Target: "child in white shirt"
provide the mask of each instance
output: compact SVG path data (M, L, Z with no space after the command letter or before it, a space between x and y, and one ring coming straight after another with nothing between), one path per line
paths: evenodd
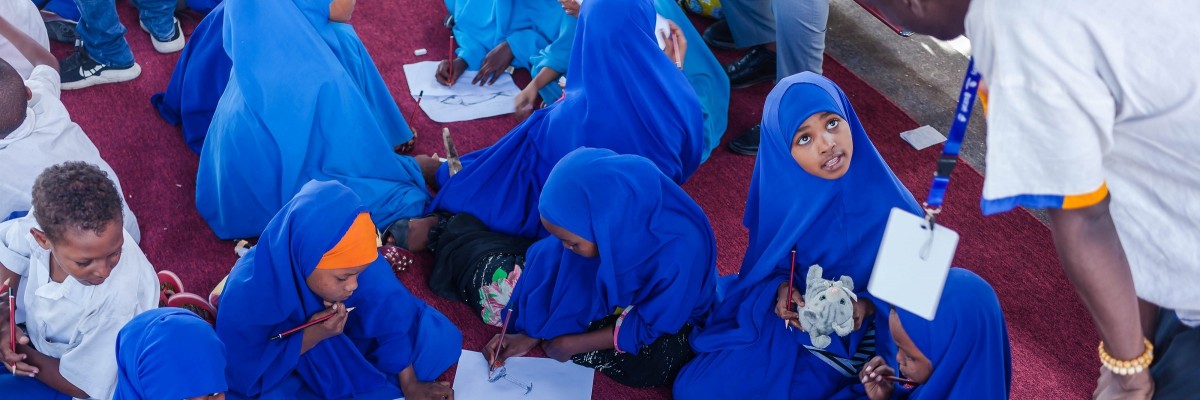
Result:
M0 276L22 286L15 298L6 298L25 311L26 325L16 329L16 352L12 352L7 312L0 315L0 357L10 373L0 374L0 391L5 398L36 399L84 398L112 399L117 379L115 348L117 331L137 314L157 307L159 295L158 281L155 272L145 256L122 226L121 202L115 186L99 167L81 162L68 162L50 167L38 177L33 190L34 210L27 216L0 224Z

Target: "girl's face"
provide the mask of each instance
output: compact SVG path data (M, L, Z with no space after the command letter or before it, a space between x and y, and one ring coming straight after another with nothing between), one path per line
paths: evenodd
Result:
M794 133L790 147L792 156L805 171L817 177L832 180L840 178L848 171L853 150L853 142L849 126L840 115L830 112L821 112L808 117Z
M336 269L315 269L306 280L308 287L323 300L329 303L342 302L349 298L357 288L357 277L365 270L369 264L360 266Z
M352 17L356 3L356 0L332 0L330 4L330 20L335 22L348 23Z
M889 323L891 334L898 348L896 357L901 374L919 383L923 384L927 382L933 370L933 367L930 360L926 358L912 341L903 328L897 315L893 311L889 318Z
M548 231L563 242L563 246L580 256L588 258L598 257L598 250L595 244L573 233L542 218L541 221Z

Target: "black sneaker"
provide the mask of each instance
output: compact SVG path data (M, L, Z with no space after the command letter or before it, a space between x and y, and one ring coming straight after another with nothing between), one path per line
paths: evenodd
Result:
M761 125L759 124L749 129L740 136L729 143L728 148L735 153L744 155L755 156L758 150L760 142Z
M723 67L730 79L731 88L738 89L749 87L760 83L773 81L776 77L777 70L775 53L760 45L753 48L741 58Z
M714 48L728 50L733 50L737 48L734 42L731 31L726 20L721 19L711 25L704 31L702 36L705 43Z
M102 64L93 60L82 46L76 48L75 52L60 62L60 77L63 90L71 90L80 89L100 84L112 83L128 81L136 78L140 75L141 67L136 63L126 67L114 67Z

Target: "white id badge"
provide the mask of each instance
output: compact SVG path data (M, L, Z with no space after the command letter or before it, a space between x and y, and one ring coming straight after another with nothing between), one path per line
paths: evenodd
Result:
M933 321L959 238L956 232L941 225L934 224L931 232L929 220L894 207L890 214L868 286L868 291L879 299L929 320Z

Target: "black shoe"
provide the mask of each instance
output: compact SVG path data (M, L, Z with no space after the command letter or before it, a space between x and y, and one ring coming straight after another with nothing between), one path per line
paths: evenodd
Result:
M759 124L749 129L740 136L729 143L728 148L735 153L744 155L755 156L758 150L760 142L760 135L761 125Z
M749 87L760 83L773 81L776 77L777 70L776 63L776 54L760 45L753 48L743 57L724 67L730 81L731 88L738 89Z
M702 36L705 43L714 48L728 50L737 49L730 29L726 20L721 19L711 25L704 31Z
M141 70L139 65L135 63L126 67L114 67L100 63L91 58L83 47L79 46L74 53L60 62L60 77L63 90L69 90L80 89L100 84L113 83L127 81L134 79L140 75Z
M55 20L45 22L46 27L49 39L62 43L73 44L78 40L78 35L76 31L76 23L68 20Z

